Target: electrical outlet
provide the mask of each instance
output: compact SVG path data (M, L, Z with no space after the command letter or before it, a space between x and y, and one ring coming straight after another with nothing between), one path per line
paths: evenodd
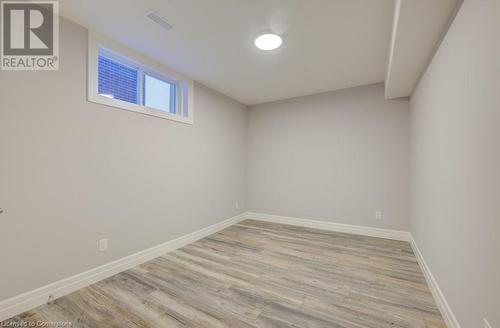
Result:
M235 209L239 209L239 203L237 200L235 203Z
M108 239L106 238L102 239L100 239L99 242L99 251L102 252L106 251L108 248Z
M380 211L376 211L375 214L375 219L378 220L382 220L382 212Z
M483 318L484 326L484 328L492 328L492 327L489 323L486 318Z

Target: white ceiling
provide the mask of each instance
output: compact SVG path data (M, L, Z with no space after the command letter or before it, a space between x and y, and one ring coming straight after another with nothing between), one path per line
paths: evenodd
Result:
M79 0L60 0L60 11L62 15L87 27L91 27L127 45L135 48L192 77L198 81L248 105L354 86L384 81L392 22L394 0L144 0L103 0L99 1ZM258 32L269 29L284 36L284 46L273 53L262 53L253 46L253 39ZM173 29L166 31L145 18L145 13L151 9L157 12L172 25Z
M82 25L108 35L112 38L150 56L206 85L243 103L249 105L384 81L388 71L397 71L388 66L396 0L141 0L60 0L60 14ZM284 44L281 48L270 53L264 53L253 46L254 36L264 30L271 30L283 36ZM172 30L166 31L146 18L145 14L151 10L157 12L173 26ZM453 1L457 0L426 0L426 2ZM413 39L413 43L418 44L420 40ZM406 61L403 55L398 61ZM412 2L421 0L401 0Z
M386 98L393 98L406 97L412 93L422 73L426 68L433 54L447 29L452 14L461 4L463 0L420 0L416 1L410 0L398 0L396 6L388 68L385 84Z

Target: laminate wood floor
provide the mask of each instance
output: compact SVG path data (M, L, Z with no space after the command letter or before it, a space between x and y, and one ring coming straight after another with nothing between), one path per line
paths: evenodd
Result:
M251 220L247 220L184 247L8 320L2 324L14 322L72 322L73 327L283 327L309 328L323 327L334 328L382 328L393 327L446 328L432 297L409 243Z

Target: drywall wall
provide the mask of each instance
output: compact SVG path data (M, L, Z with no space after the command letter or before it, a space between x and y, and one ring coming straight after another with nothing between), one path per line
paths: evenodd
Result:
M0 205L5 211L0 217L1 247L0 301L175 238L231 217L245 211L246 123L246 107L199 84L194 88L195 124L189 125L87 102L87 30L63 19L60 28L60 71L0 72ZM109 251L98 252L98 239L109 238ZM238 199L240 208L234 208Z
M465 0L449 31L411 99L411 230L426 261L462 327L483 327L483 317L487 318L492 327L500 327L500 237L500 127L500 0Z
M248 189L247 200L249 211L295 217L402 230L408 230L409 164L409 105L407 100L384 100L383 83L253 106L249 108L248 143ZM383 211L383 220L375 220L375 211Z

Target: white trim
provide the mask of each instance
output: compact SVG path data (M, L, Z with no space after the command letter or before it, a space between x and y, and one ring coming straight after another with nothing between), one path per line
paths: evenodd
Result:
M411 234L407 231L403 231L362 226L336 223L331 222L282 216L260 213L246 212L246 219L254 219L269 222L294 225L325 230L368 236L389 239L404 241L411 241Z
M384 84L384 93L385 99L389 99L388 90L388 86L390 82L393 63L394 54L396 42L398 27L401 10L401 0L396 0L395 4L395 8L393 18L393 23L391 37L391 41L386 73Z
M104 105L148 115L189 124L194 124L194 81L185 75L172 69L145 56L94 31L88 31L88 49L87 60L88 64L87 87L87 97L88 101ZM106 49L106 51L115 54L119 57L124 57L127 62L133 67L137 67L149 75L158 77L162 79L175 81L177 88L183 90L177 100L177 106L183 106L180 110L178 109L176 114L163 111L149 107L103 96L98 93L97 79L98 77L98 54L101 47ZM187 109L187 117L182 115ZM186 98L188 104L184 104L185 100Z
M158 245L84 272L58 281L31 291L25 293L0 302L0 322L23 312L44 304L49 301L66 295L104 279L134 267L166 253L177 249L221 230L237 223L246 218L244 213L231 218L201 229L183 236Z
M454 314L444 295L439 286L428 266L413 237L409 240L413 250L419 264L422 270L428 286L438 307L445 322L448 328L461 328L459 323Z
M417 245L410 232L353 225L306 219L273 215L261 213L246 212L239 215L175 239L98 267L11 298L0 302L0 322L23 312L44 304L50 300L58 298L124 271L212 234L230 226L238 223L245 219L252 219L269 222L299 226L366 236L383 238L410 242L430 290L448 328L461 328L455 316L424 259Z

